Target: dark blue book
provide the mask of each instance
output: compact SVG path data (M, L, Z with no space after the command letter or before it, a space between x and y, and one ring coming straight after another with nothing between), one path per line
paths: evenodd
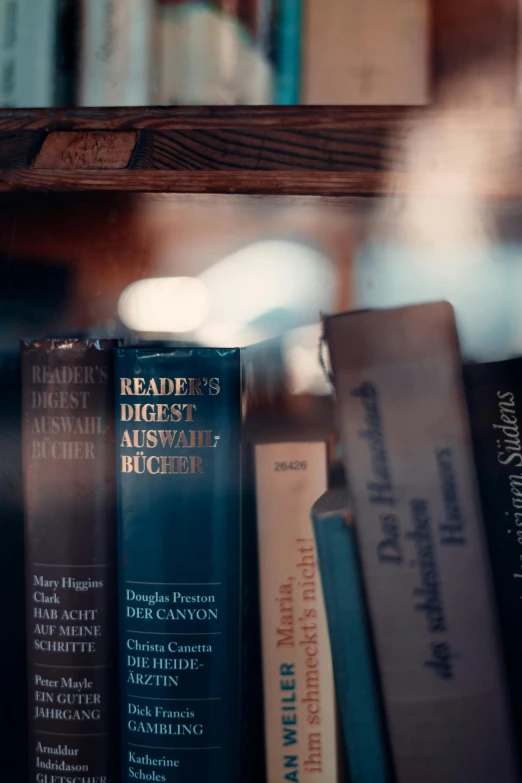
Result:
M351 783L386 783L390 780L388 750L376 670L358 558L356 540L348 494L344 489L332 489L323 494L311 509L317 547L331 646L336 690Z
M522 647L522 442L520 431L520 419L522 412L522 358L496 362L464 366L464 376L478 478L489 554L492 570L515 723L520 749L522 736L522 673L520 666Z
M238 350L182 348L169 349L119 348L116 353L117 423L119 506L120 620L122 752L123 779L155 780L164 783L207 781L214 783L238 783L240 774L240 493L240 431L241 427L240 356Z

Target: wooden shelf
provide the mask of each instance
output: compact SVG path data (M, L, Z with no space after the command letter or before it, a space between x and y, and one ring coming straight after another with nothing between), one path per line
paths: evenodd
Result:
M463 112L441 108L365 108L361 107L217 108L187 109L172 108L41 110L0 110L0 191L95 191L246 194L257 195L363 196L409 193L433 195L433 176L420 177L418 158L412 175L411 149L419 137L428 147L425 164L427 175L433 173L441 156L451 147L458 161L459 149L466 151L473 145L480 147L482 169L472 185L476 196L514 198L522 196L522 118L513 107L506 105L481 111ZM440 192L457 196L468 192L469 183L454 176L440 177L436 185Z

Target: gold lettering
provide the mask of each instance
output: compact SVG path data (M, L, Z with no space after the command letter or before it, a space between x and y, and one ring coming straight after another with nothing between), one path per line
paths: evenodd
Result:
M130 395L132 394L131 387L131 379L129 378L122 378L120 379L121 383L121 394L124 395Z
M122 439L120 446L123 447L132 447L132 445L129 432L127 429L123 434Z
M189 378L189 395L191 396L198 395L202 395L201 386L201 379Z
M124 422L128 421L132 421L133 417L133 406L126 403L120 404L121 412L121 421Z
M166 396L171 395L174 391L174 384L171 378L160 378L160 395Z
M190 473L204 473L202 465L202 457L196 456L191 456L190 458L191 468Z
M176 390L175 392L176 396L185 395L187 394L186 383L186 378L175 378L175 386Z
M147 389L146 394L150 396L158 396L159 393L158 390L155 379L151 378L149 385Z
M122 473L131 473L133 469L132 458L133 457L127 456L123 456L122 454Z
M134 395L137 396L143 395L145 390L145 382L144 378L134 378Z

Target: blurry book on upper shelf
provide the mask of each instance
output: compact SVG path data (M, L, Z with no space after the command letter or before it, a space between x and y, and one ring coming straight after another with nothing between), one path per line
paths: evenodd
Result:
M429 102L429 63L430 33L428 0L402 0L396 3L385 0L307 0L304 5L302 94L302 104L377 105L421 105Z
M154 74L154 39L156 12L155 0L82 0L79 83L78 88L78 100L80 106L147 106L154 102L153 82Z
M293 104L299 101L301 61L301 0L277 0L271 3L264 0L239 0L212 2L190 2L186 0L159 0L158 17L158 89L157 102L162 105L240 105Z
M39 107L48 107L60 102L60 96L56 94L56 68L55 55L59 17L58 0L0 0L0 106L11 108Z

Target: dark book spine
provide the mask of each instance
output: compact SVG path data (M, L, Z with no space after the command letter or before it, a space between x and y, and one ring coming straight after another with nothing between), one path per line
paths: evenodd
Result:
M520 425L522 410L522 359L464 367L464 375L483 513L494 580L500 621L519 742L522 738L522 673L520 666L522 655L522 451Z
M119 348L116 363L117 405L117 454L119 522L121 714L123 779L157 780L166 783L209 781L213 783L238 783L240 772L240 492L240 441L241 407L239 350L180 349L165 350Z
M4 628L9 629L9 643L0 646L0 670L10 673L2 683L0 718L0 763L1 779L15 783L27 783L27 709L26 686L26 645L25 624L20 621L25 611L23 510L22 473L21 403L21 378L20 353L0 353L0 372L3 382L0 388L0 496L2 545L5 555L0 575L0 594L10 598L4 602L2 611Z
M22 390L25 523L30 783L88 783L118 783L115 726L115 663L116 586L115 463L113 409L113 345L110 341L74 340L23 341L22 346Z

